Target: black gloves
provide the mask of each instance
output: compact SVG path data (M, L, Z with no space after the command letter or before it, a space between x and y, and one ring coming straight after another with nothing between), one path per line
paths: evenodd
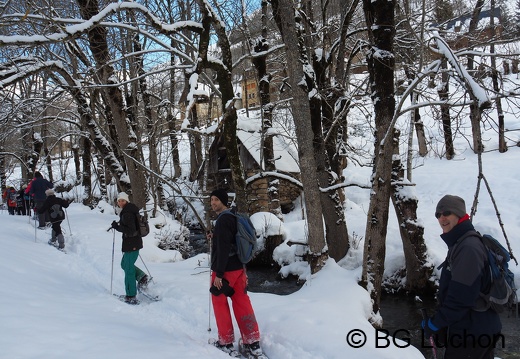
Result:
M220 290L215 286L213 285L211 286L210 291L213 295L217 296L221 294L223 294L228 297L230 297L235 293L234 289L230 286L228 281L226 279L222 279L222 286Z
M118 222L114 220L111 225L111 229L112 228L117 230L119 227L119 226Z

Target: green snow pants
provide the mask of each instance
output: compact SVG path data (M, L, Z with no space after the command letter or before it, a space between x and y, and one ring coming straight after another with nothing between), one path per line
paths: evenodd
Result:
M125 288L126 296L136 296L137 290L136 282L146 275L142 270L134 265L139 255L139 250L135 250L137 251L124 252L121 262L121 267L125 274Z

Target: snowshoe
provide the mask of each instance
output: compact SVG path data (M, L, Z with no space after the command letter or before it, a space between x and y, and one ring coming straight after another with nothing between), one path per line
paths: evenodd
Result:
M147 277L149 276L145 274L138 282L137 285L137 289L141 291L142 291L146 290L151 279L151 278Z
M152 294L148 289L149 289L149 284L152 280L154 278L147 276L149 275L145 275L138 281L137 286L137 292L146 298L151 301L159 301L160 297L157 295Z
M124 295L120 295L114 294L114 296L118 298L121 301L128 304L132 305L136 305L140 304L139 300L135 297L131 297Z
M214 346L220 350L226 353L230 356L236 358L240 358L240 353L235 349L233 344L232 343L225 345L220 344L219 340L214 338L209 338L208 343Z

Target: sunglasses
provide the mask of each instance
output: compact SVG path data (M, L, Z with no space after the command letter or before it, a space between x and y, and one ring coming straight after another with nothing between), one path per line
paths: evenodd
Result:
M452 212L450 211L444 211L442 212L437 212L436 211L435 216L438 220L441 216L445 216L446 217L452 214Z

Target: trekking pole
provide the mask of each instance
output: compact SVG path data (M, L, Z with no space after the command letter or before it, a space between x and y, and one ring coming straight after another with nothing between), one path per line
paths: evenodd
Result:
M437 359L437 348L436 348L433 336L430 335L429 340L432 350L433 358L436 359ZM426 327L428 325L428 321L429 319L426 308L421 308L420 310ZM424 328L423 330L423 337L424 335Z
M113 278L114 259L114 255L115 241L115 230L113 230L113 238L112 255L111 272L111 278L110 289L110 293L113 294L112 290Z
M139 253L139 258L140 258L146 270L147 271L151 281L154 283L156 283L153 280L153 276L151 274L148 268L145 263L140 254Z
M64 208L63 208L65 212L66 217L69 229L70 237L72 237L72 233L70 224L69 219L69 217L66 209Z

